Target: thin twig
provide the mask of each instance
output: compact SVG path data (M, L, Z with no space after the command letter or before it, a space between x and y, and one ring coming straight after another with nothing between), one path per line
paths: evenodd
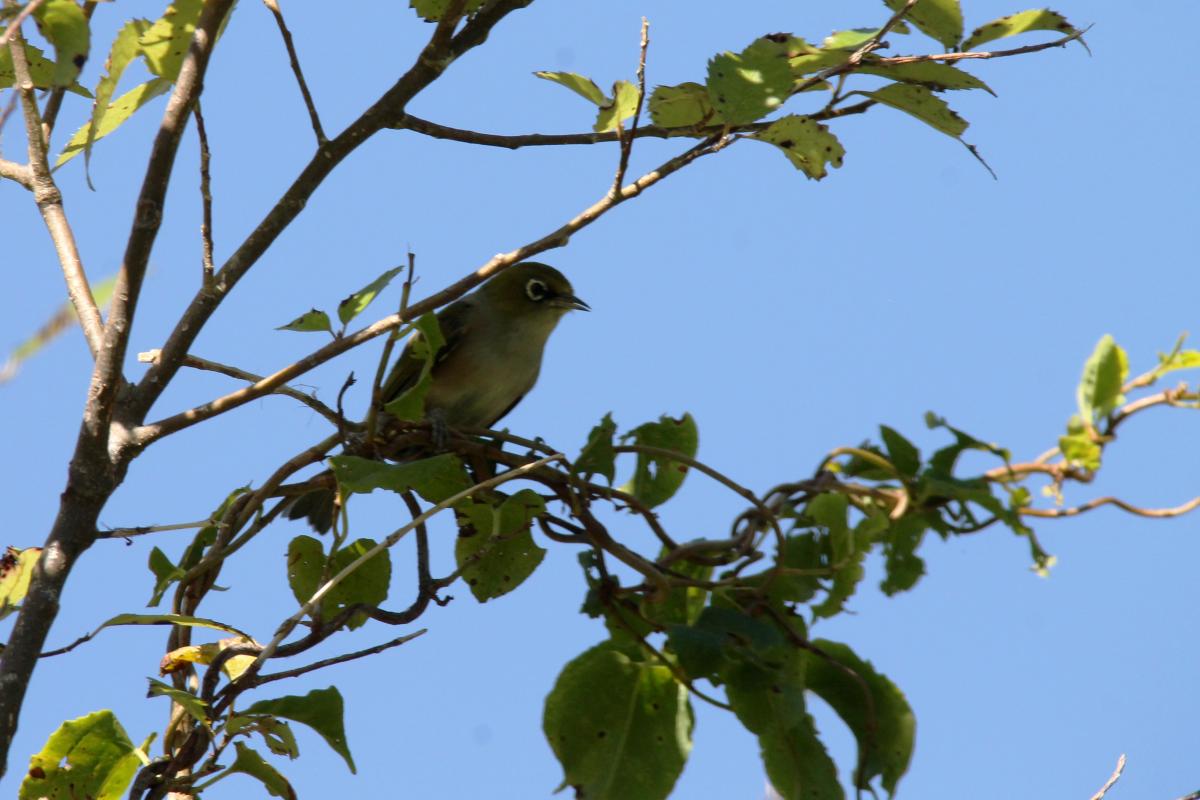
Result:
M265 6L271 11L274 16L287 50L291 66L308 112L313 130L317 140L318 147L323 146L328 140L323 129L316 107L304 77L294 45L293 38L285 22L277 0L263 0Z
M1111 775L1102 787L1092 796L1090 800L1102 800L1110 789L1115 785L1121 776L1126 763L1126 757L1123 753L1119 758L1116 767Z
M884 65L916 63L927 61L954 62L962 60L1004 58L1037 52L1056 47L1063 47L1071 42L1080 39L1092 26L1087 27L1052 41L1007 50L993 51L973 51L911 56L881 57L877 63Z
M1045 509L1031 508L1021 508L1020 512L1022 516L1050 518L1073 517L1106 505L1113 505L1131 514L1148 518L1169 518L1184 515L1200 507L1200 495L1178 506L1163 508L1145 508L1137 506L1112 496L1104 496L1073 507Z
M253 384L263 381L263 377L239 368L188 354L184 359L183 366L199 370L218 373ZM282 385L270 393L286 396L296 400L307 406L325 418L336 426L342 426L345 422L338 413L312 396L287 385ZM137 355L140 362L155 363L161 351L151 350Z
M197 98L193 112L197 130L199 145L200 190L202 202L202 223L201 227L202 249L202 285L211 286L214 272L213 253L214 252L212 201L210 167L210 150L200 102Z
M103 345L103 320L90 287L73 232L65 213L61 193L54 180L48 160L47 146L43 131L43 122L37 104L24 45L24 39L13 25L7 32L12 34L8 44L14 71L14 87L20 96L24 112L29 164L30 187L55 248L65 280L69 296L94 359L98 357Z
M126 538L154 533L203 528L216 524L213 519L200 520L200 521L159 525L152 525L107 529L101 532L101 538Z
M620 141L620 154L618 166L610 192L614 196L618 193L624 181L637 132L645 97L645 69L649 40L648 36L649 24L647 17L642 18L639 61L637 71L637 99L631 125L627 132L623 130L620 119L616 120L618 141ZM614 104L618 101L614 96Z
M295 677L330 666L354 660L379 653L391 648L404 644L427 633L427 629L423 628L415 632L401 636L384 643L368 648L315 662L311 664L289 670L257 676L253 682L255 687L274 681Z
M531 256L553 248L565 246L572 235L594 222L621 202L632 198L701 157L717 152L732 143L731 139L714 139L710 138L692 147L627 185L614 197L608 194L549 234L506 253L497 254L474 272L410 307L405 314L392 314L356 332L332 341L301 359L249 386L172 416L136 428L131 435L134 442L143 447L165 436L226 412L271 392L288 381L345 352L460 297L468 291L499 272Z
M18 37L20 33L20 28L24 21L43 4L46 0L31 0L13 19L8 25L5 31L0 34L0 47L7 45L11 41L15 41Z
M259 653L254 664L249 667L244 674L253 675L275 652L300 621L310 614L316 606L324 597L369 560L394 545L408 533L435 515L482 491L521 477L545 465L564 458L561 454L556 454L510 470L465 489L438 503L391 534L354 560L322 585L301 608L281 624L272 640Z

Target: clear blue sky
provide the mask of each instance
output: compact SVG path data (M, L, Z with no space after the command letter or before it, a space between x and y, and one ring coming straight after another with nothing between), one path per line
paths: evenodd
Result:
M950 95L1000 180L994 180L955 142L888 108L833 125L848 151L844 167L817 184L790 170L775 149L746 141L675 176L549 254L596 310L567 318L550 344L541 384L504 424L574 453L607 410L624 426L687 410L701 425L701 457L754 489L810 474L827 450L871 437L882 422L909 433L927 451L942 440L921 423L927 409L1026 458L1053 446L1072 410L1081 364L1101 334L1113 333L1138 371L1197 322L1195 126L1193 58L1172 33L1200 28L1194 4L1066 0L1055 7L1078 25L1093 23L1090 57L1079 47L971 66L999 95ZM901 798L1088 797L1125 752L1130 765L1111 798L1173 798L1200 788L1195 667L1200 658L1200 617L1194 612L1200 517L1151 522L1107 509L1037 527L1059 564L1047 580L1031 574L1025 544L1001 529L925 549L929 575L910 593L889 600L877 591L878 561L846 614L814 632L848 642L905 690L919 720L915 763L900 785ZM562 664L603 637L602 624L577 614L583 593L574 551L554 545L543 566L518 592L480 607L466 593L420 620L428 635L391 653L278 688L294 694L335 683L345 695L356 778L316 736L300 731L301 760L281 766L303 796L547 798L561 775L540 731L542 701ZM223 307L193 352L265 374L305 353L319 338L273 330L312 305L327 307L402 259L406 246L417 252L422 294L555 227L606 191L617 158L614 146L497 151L388 131L347 160ZM529 73L541 69L577 70L605 85L633 75L641 14L652 21L649 84L701 80L709 56L780 29L818 40L833 29L879 24L887 15L881 2L759 3L541 2L509 19L409 109L446 124L500 132L587 130L589 105ZM313 138L271 17L259 3L241 3L218 50L203 99L212 143L218 263L254 225L308 157ZM101 518L112 527L201 519L233 485L262 481L273 464L326 433L323 420L287 399L268 398L159 444L139 460ZM0 389L7 544L40 545L57 509L90 364L81 336L71 331ZM327 130L338 131L406 69L431 29L397 1L284 5ZM12 797L26 760L61 720L112 706L135 742L165 722L167 701L143 699L163 648L163 631L120 629L38 668L2 792ZM89 193L79 160L58 173L91 276L116 269L161 101L95 149ZM1112 492L1143 505L1172 505L1193 496L1199 417L1161 410L1128 423L1095 485L1071 490L1072 501ZM156 348L200 280L195 132L187 131L130 351ZM21 342L63 300L62 278L29 195L4 183L0 201L8 291L0 293L0 351ZM145 560L154 543L177 556L189 534L98 543L73 574L50 645L64 644L115 613L141 610L153 587ZM290 604L283 555L298 526L269 530L228 569L203 611L268 638ZM753 738L731 717L699 705L694 751L675 798L760 798L764 780ZM719 534L739 504L693 475L663 519L684 537ZM188 374L161 400L159 417L230 389L220 376ZM368 375L378 351L369 346L306 377L331 402L347 371ZM97 8L97 41L108 42L122 18L160 14L160 3L129 2ZM845 774L853 763L851 738L830 714L817 719ZM395 528L383 498L371 498L355 517L364 535ZM668 158L682 144L639 141L630 175ZM1024 7L995 0L968 0L968 27ZM369 627L335 640L340 649L366 647L396 633ZM394 608L408 604L410 556L397 554ZM254 797L250 778L230 777L212 798ZM88 107L70 100L55 140L60 147ZM436 536L437 563L452 561L450 530ZM19 155L19 125L8 123L6 156ZM937 45L913 36L902 51L931 53ZM84 82L93 86L104 54L95 54ZM613 531L646 545L635 529Z

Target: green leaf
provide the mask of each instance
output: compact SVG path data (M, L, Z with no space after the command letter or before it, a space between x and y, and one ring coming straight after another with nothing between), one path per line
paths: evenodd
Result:
M807 687L829 704L850 729L858 742L859 756L854 778L856 788L870 791L870 784L877 777L881 777L884 789L893 796L897 783L907 770L913 751L915 735L915 717L903 694L887 677L876 671L870 662L861 659L845 644L820 639L812 642L826 657L807 653Z
M975 29L961 46L964 51L969 51L984 43L998 39L1036 30L1052 30L1067 34L1074 33L1077 29L1069 23L1063 15L1048 9L1031 9L996 19Z
M787 115L774 122L764 130L756 134L754 138L774 145L781 150L794 167L804 172L809 178L819 180L827 175L826 164L832 164L835 168L842 165L845 152L837 137L828 131L828 127L805 116Z
M440 20L450 6L450 0L410 0L409 4L424 20L432 22ZM465 14L474 14L483 4L484 0L468 0L464 8Z
M341 301L338 306L337 313L340 320L344 325L349 323L352 319L362 312L402 269L401 267L396 267L385 272L369 284Z
M950 479L960 454L967 450L976 450L990 453L1000 458L1007 464L1012 458L1008 450L993 444L982 441L948 424L945 419L931 412L927 412L925 416L926 425L931 429L944 428L953 434L956 440L954 444L938 450L929 459L927 473L932 476Z
M1080 416L1085 423L1089 425L1110 414L1126 400L1120 391L1128 376L1128 359L1124 349L1117 345L1111 335L1106 334L1100 340L1085 364L1083 374L1077 390L1077 399Z
M790 657L791 650L778 630L772 625L734 609L717 606L709 606L703 610L693 625L673 625L668 628L668 642L686 673L695 679L704 678L717 685L721 682L729 669L738 664L747 663L762 667L785 661Z
M172 562L160 548L154 547L149 555L148 566L155 577L156 581L152 596L146 606L153 607L158 605L170 585L178 581L186 575L186 571Z
M722 123L722 119L713 107L706 86L693 82L686 82L675 86L658 86L652 93L648 102L649 112L655 125L668 128L683 127L698 127L718 125Z
M639 98L639 92L637 86L627 81L620 80L613 83L613 99L607 100L599 109L594 126L594 132L604 132L617 129L624 120L632 116L635 112Z
M954 49L962 38L963 30L963 19L959 0L921 0L907 13L905 18L921 31L942 44L948 49ZM885 0L886 5L895 12L905 5L906 0Z
M446 344L436 315L431 312L423 315L414 324L416 331L408 343L409 351L413 356L423 359L424 363L419 378L414 384L385 405L385 411L396 419L413 421L422 419L425 415L424 406L425 397L432 384L432 371L437 361L438 353Z
M200 723L205 724L209 723L208 705L205 701L194 694L185 690L179 689L156 679L150 678L147 697L166 696L183 708L187 713Z
M333 334L331 321L326 312L314 308L282 326L278 326L275 330L285 330L301 332L315 332L322 331Z
M111 710L102 710L63 723L49 738L41 751L30 758L29 768L18 792L18 800L71 800L84 797L94 800L120 800L142 763L135 748Z
M332 686L326 689L313 690L303 696L288 696L256 702L240 713L247 714L268 714L290 720L308 726L320 735L335 752L342 756L351 772L355 774L356 770L348 745L344 729L344 710L342 697L336 688Z
M104 119L110 109L110 102L121 77L127 67L141 52L140 38L150 26L150 21L142 19L130 19L119 31L112 44L106 64L106 72L97 85L91 118L88 124L84 144L85 164L90 161L91 148L96 139Z
M109 105L99 126L92 131L90 122L76 130L56 160L56 167L61 166L89 146L89 140L93 143L105 137L114 131L134 113L153 99L167 92L171 85L169 80L162 78L156 78L131 89Z
M675 625L691 625L697 621L704 608L710 592L704 588L685 586L675 586L669 590L664 598L656 599L643 596L638 604L641 616L660 628ZM670 565L673 571L698 581L707 581L711 579L714 566L681 561ZM663 555L669 552L664 546Z
M530 532L532 520L545 512L545 503L537 493L529 489L522 489L497 507L488 503L468 502L458 509L461 529L455 545L456 562L474 597L481 602L507 594L527 579L542 562L546 551L534 542Z
M604 476L610 485L614 479L616 454L614 450L613 439L617 427L610 411L590 432L586 443L573 463L574 471L578 474L586 476L597 474Z
M686 688L675 680L669 669L657 662L635 661L606 642L586 651L566 665L545 702L543 730L565 773L563 785L575 787L575 795L593 800L658 800L668 796L683 768L692 745L691 735L694 722Z
M880 585L881 590L889 596L911 589L923 575L925 571L924 561L916 555L916 551L921 543L929 522L922 516L909 514L903 517L890 525L883 540L883 550L885 558L885 576Z
M728 52L719 54L709 61L706 85L713 105L729 125L736 126L754 122L780 107L790 94L793 85L792 72L788 62L788 50L787 45L762 36L739 54Z
M842 31L837 31L831 34L822 41L822 48L829 50L843 49L850 50L856 50L879 33L880 28L856 28ZM906 34L911 31L902 21L892 28L891 33Z
M45 58L43 51L34 45L26 43L24 48L29 68L30 78L36 89L48 89L53 87L56 70L55 62ZM0 47L0 89L13 87L15 76L11 53L8 46ZM76 82L67 87L69 92L85 97L92 97L91 92Z
M1183 350L1166 355L1160 354L1160 363L1156 371L1159 376L1173 371L1196 368L1200 368L1200 351L1194 350Z
M251 639L249 635L238 629L220 622L211 619L185 615L173 614L141 614L123 613L112 617L103 623L93 632L93 636L108 627L142 625L177 625L187 627L202 627L235 634Z
M1073 415L1068 424L1068 434L1059 438L1059 447L1064 458L1070 463L1091 471L1098 470L1101 464L1102 449L1098 443L1093 440L1088 430L1078 415Z
M376 461L353 456L338 456L328 459L339 484L344 490L355 493L369 493L377 489L386 489L400 493L407 490L414 490L429 502L438 503L474 485L457 456L452 454L443 454L429 458L398 464Z
M968 127L968 122L949 107L947 103L924 86L896 83L866 94L879 102L902 111L929 125L940 132L958 139Z
M865 574L862 562L872 543L871 538L852 529L847 525L848 500L845 495L831 493L819 494L809 502L804 514L826 530L829 565L834 571L833 579L826 598L812 610L815 617L830 617L842 612L846 601L852 596Z
M286 798L290 800L296 800L297 796L294 790L286 778L267 762L255 751L239 741L234 742L237 754L235 761L222 775L236 773L246 774L260 781L271 796Z
M881 437L888 453L889 460L903 476L912 477L916 475L921 465L921 460L919 451L911 442L889 426L880 425Z
M5 618L18 608L28 591L33 571L42 551L42 547L33 547L22 549L9 546L0 560L0 619Z
M53 85L60 87L72 86L85 62L90 49L90 33L89 22L80 5L73 0L47 0L35 10L33 15L42 34L55 48L56 57Z
M994 96L995 92L984 82L972 74L947 63L929 61L895 64L879 64L877 58L868 57L856 72L884 77L894 81L921 85L936 91L945 90L962 90L981 89Z
M537 71L532 73L537 77L559 84L573 91L598 106L602 107L611 102L591 79L575 73L567 72Z
M688 469L686 465L661 456L638 453L634 476L621 490L631 494L647 506L654 507L668 501L683 483ZM658 422L643 424L628 434L637 444L676 452L690 458L695 456L698 448L698 432L694 419L687 413L677 419L663 415Z
M156 21L141 35L140 40L143 58L150 72L169 82L176 80L189 47L205 0L173 0L160 19Z
M258 732L267 746L275 755L284 755L294 760L300 753L293 731L287 722L266 714L236 714L228 719L221 731L231 736L241 733Z
M376 542L365 538L359 539L340 549L333 556L326 571L326 558L322 543L311 536L303 535L293 539L288 548L287 565L289 584L298 603L307 603L325 581L341 572L347 566L375 546ZM365 562L353 573L327 593L320 602L322 618L328 621L350 606L361 604L377 607L387 598L391 575L390 555L385 549ZM365 614L359 613L351 617L347 624L348 629L358 628L369 619Z

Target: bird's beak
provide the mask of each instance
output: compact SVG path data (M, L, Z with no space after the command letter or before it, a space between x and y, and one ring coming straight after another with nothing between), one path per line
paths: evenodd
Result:
M582 300L572 295L559 295L551 299L551 305L567 310L572 310L591 311L590 306Z

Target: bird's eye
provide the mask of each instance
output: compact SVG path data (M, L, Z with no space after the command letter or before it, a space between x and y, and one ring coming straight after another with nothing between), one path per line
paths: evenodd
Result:
M547 296L548 290L545 283L536 279L530 279L526 285L526 294L533 302L540 302Z

